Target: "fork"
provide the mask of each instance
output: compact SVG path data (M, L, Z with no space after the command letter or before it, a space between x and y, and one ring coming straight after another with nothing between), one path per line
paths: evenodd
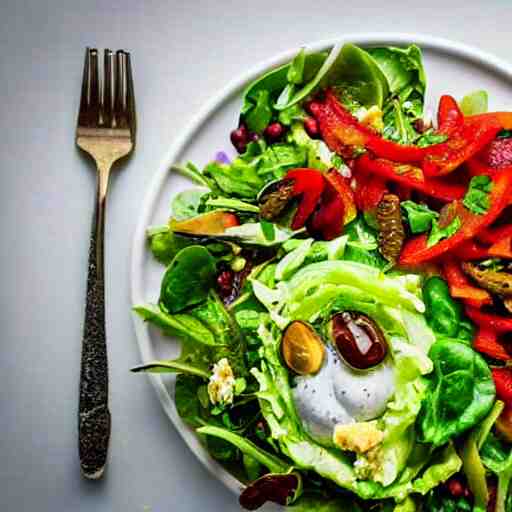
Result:
M76 133L76 144L95 161L97 169L97 195L89 251L86 305L81 360L78 419L79 435L79 454L82 473L88 479L99 479L104 474L111 429L111 417L108 405L108 368L105 323L104 272L104 235L106 198L111 168L115 162L131 153L135 145L136 117L130 54L120 49L115 54L109 49L104 51L103 84L100 75L97 49L86 48L80 105Z

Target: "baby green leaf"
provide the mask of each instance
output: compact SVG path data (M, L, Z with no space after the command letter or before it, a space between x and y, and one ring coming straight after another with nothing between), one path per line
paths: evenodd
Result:
M474 213L482 215L488 211L490 204L489 193L491 192L493 185L492 180L487 176L481 175L479 176L475 176L471 179L468 190L463 200L464 206Z

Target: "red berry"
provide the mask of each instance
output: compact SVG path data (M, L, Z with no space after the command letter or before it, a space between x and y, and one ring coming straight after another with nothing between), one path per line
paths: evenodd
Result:
M304 121L304 126L305 130L310 137L313 138L317 137L319 133L319 129L317 121L315 119L311 117L307 117Z
M274 123L269 124L265 130L264 133L267 139L268 139L272 142L277 140L281 138L281 137L284 133L284 128L282 124L278 122L274 122Z
M220 291L224 294L229 294L231 290L233 282L233 271L222 271L217 278L217 284Z
M248 139L250 142L254 142L258 141L260 137L257 133L253 132L249 134Z
M319 111L321 109L321 105L318 102L312 101L308 103L307 103L305 107L306 111L311 114L314 115L316 115Z
M447 484L449 493L454 497L457 498L461 497L465 495L465 491L464 487L460 481L457 479L453 478L449 480Z
M245 151L245 147L248 141L248 133L247 128L242 123L238 128L232 131L230 135L230 139L235 148L241 153L241 152Z

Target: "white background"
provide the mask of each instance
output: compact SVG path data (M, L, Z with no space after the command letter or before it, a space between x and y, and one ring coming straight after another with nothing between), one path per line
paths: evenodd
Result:
M150 1L0 0L0 334L0 512L39 511L157 512L238 511L237 499L217 482L194 458L170 424L146 378L127 371L140 361L130 318L129 275L131 240L145 190L174 137L198 108L230 79L277 52L306 43L358 31L387 31L416 32L451 38L482 48L510 61L510 27L512 23L512 5L507 0L422 2L303 0L202 1ZM94 483L81 480L77 461L76 418L79 364L88 242L95 184L92 166L76 151L73 139L85 45L132 51L139 123L138 147L133 158L112 179L107 221L107 325L109 340L111 407L113 426L108 471L103 481Z

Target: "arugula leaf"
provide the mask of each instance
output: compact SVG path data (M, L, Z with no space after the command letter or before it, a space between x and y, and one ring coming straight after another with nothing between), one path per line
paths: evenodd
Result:
M455 217L452 222L443 228L440 227L438 221L434 219L432 221L432 229L428 238L427 243L427 247L430 247L436 244L440 241L446 238L450 238L452 236L460 229L461 225L461 221L459 217Z
M244 118L248 129L252 132L260 134L263 132L269 123L272 117L272 111L270 105L270 95L268 90L260 90L256 95L256 101L255 105Z
M220 190L227 194L249 199L255 198L259 190L264 184L263 180L258 175L256 167L248 163L241 158L237 158L230 164L224 164L214 161L207 164L203 171L203 175L212 178Z
M484 90L477 90L463 97L460 103L460 108L463 114L467 116L484 113L488 111L488 93Z
M432 222L439 217L438 213L430 209L427 205L415 203L414 201L408 200L401 203L400 206L405 210L406 218L412 233L415 234L422 233L430 230L432 226Z
M178 193L173 199L171 208L173 217L178 220L184 220L192 217L198 215L203 198L210 192L206 189L202 188L194 188L192 189L188 189Z
M480 176L475 176L471 179L468 190L465 195L463 201L464 206L474 213L482 215L486 213L490 206L489 192L491 192L493 185L492 181L489 176L482 175Z

